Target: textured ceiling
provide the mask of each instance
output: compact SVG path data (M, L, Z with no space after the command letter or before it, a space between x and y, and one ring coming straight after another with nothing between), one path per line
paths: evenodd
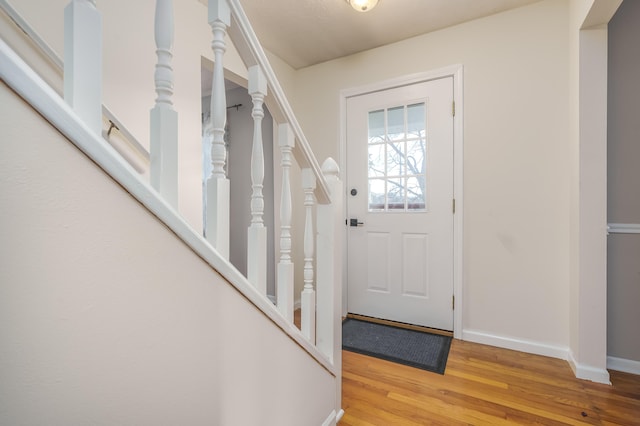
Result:
M263 46L296 69L345 56L479 18L529 4L540 0L381 0L376 8L366 13L355 12L344 0L241 0L244 9ZM206 5L208 0L198 0Z

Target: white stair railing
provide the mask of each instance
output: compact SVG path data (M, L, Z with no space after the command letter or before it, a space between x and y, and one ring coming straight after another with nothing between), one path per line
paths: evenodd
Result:
M335 213L341 214L339 169L333 159L325 163L326 170L321 169L300 127L259 42L238 0L209 0L209 21L213 36L211 45L214 55L210 127L213 134L211 154L212 172L206 183L205 231L207 239L226 260L229 254L230 183L225 174L226 154L224 138L226 118L226 100L224 84L224 55L226 50L225 37L229 36L248 71L248 90L253 102L252 116L254 121L250 177L252 184L250 209L251 219L247 240L247 279L261 296L266 298L267 266L267 231L264 221L264 200L263 189L265 169L262 131L263 105L267 105L278 126L279 146L281 150L282 188L280 211L280 250L276 280L276 305L286 320L293 322L295 301L298 295L301 304L301 333L313 345L321 341L319 348L327 359L334 360L341 345L339 341L340 306L334 302L340 298L341 275L337 269L340 240L335 234L340 225ZM292 222L294 207L303 211L305 216L303 257L298 260L303 273L303 289L299 295L295 294ZM302 171L303 205L293 207L291 173L294 160ZM313 285L317 269L318 285ZM330 188L325 172L332 183ZM321 273L321 268L330 273Z
M330 158L320 167L306 139L238 0L209 0L208 21L212 30L212 48L214 59L210 128L213 136L211 152L212 171L206 182L205 233L208 241L222 258L229 259L230 183L226 175L226 151L224 139L226 119L226 100L224 84L224 54L226 50L225 37L230 37L247 68L249 77L249 90L253 103L254 134L250 175L252 180L251 219L248 236L248 279L256 293L266 300L267 251L263 193L264 169L263 141L261 125L264 116L263 105L267 105L277 125L281 158L280 245L276 275L277 308L283 318L293 324L295 295L292 223L293 213L291 171L295 160L302 171L303 205L294 207L302 210L305 216L303 257L298 266L303 269L304 285L301 295L301 333L309 344L315 346L323 365L331 364L331 371L340 379L341 321L341 275L342 185L337 164ZM156 0L155 27L157 62L154 77L157 100L150 114L151 140L151 184L168 203L177 209L177 113L173 107L173 74L172 70L173 16L172 0ZM100 135L102 129L100 48L102 43L100 34L101 18L93 0L72 0L65 14L65 98L92 131ZM294 327L282 327L289 333Z
M102 121L102 136L138 173L144 177L148 174L150 166L150 157L148 152L128 130L119 119L104 103L101 107ZM64 97L64 61L40 35L7 0L0 0L0 10L8 16L29 39L42 55L53 65L53 69L61 78L63 89L58 93ZM101 87L101 83L93 80L93 89ZM99 80L99 76L92 73L86 73L95 80ZM73 54L74 50L70 48L65 48L67 55ZM71 104L70 95L67 95L66 100L67 104ZM73 80L68 70L66 79ZM98 13L94 6L92 13ZM77 31L74 36L78 37Z

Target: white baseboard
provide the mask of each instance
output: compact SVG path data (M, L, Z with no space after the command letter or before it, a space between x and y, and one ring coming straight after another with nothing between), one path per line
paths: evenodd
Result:
M610 384L609 374L607 370L577 363L572 353L569 348L528 340L495 335L483 332L472 330L463 330L462 335L463 340L529 353L539 355L566 360L569 364L577 378L588 380L599 383ZM636 363L636 368L640 368L640 363Z
M322 426L336 426L337 423L339 419L338 420L338 416L335 411L334 409L327 418L322 424Z
M568 360L569 364L575 374L576 378L580 379L589 380L598 383L611 384L610 380L609 373L606 369L598 368L583 364L580 364L576 361L572 351L570 350Z
M607 358L607 368L611 370L619 371L636 375L640 375L640 361L636 361L609 356Z
M301 309L301 299L297 299L296 301L295 299L294 306L294 310Z
M487 333L474 330L462 330L462 340L499 347L533 354L551 357L566 360L568 359L569 349L564 347L528 340L502 336Z
M275 305L277 304L277 300L275 295L267 295L267 298Z

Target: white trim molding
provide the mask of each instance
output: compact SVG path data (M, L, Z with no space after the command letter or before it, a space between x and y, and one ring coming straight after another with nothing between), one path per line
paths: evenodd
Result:
M620 223L608 223L607 229L609 234L640 234L640 224Z
M640 375L640 361L631 360L609 356L607 358L607 369L638 375Z
M611 385L609 373L606 369L597 368L587 365L583 364L579 364L575 359L574 354L570 350L568 360L569 364L575 375L577 379L589 380L598 383L606 384Z
M462 340L523 352L565 360L567 360L569 355L569 348L561 346L524 339L515 338L506 336L501 336L476 330L462 330Z
M322 426L335 426L340 420L344 414L344 412L341 408L337 414L335 410L330 413L330 414L327 418L322 424Z
M610 384L610 379L608 370L577 363L573 354L568 347L561 346L529 340L496 335L474 330L463 330L463 340L483 344L514 350L533 354L555 358L564 360L568 362L576 378L606 384ZM640 371L640 362L635 362L636 374ZM631 364L614 364L617 366L629 365ZM608 368L616 369L611 367L607 363ZM632 366L634 361L630 361Z

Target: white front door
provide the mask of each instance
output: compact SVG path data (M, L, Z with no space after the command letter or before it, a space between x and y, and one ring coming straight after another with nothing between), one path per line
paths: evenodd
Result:
M446 330L453 330L453 150L453 77L446 77L382 91L347 98L347 146L348 277L348 312Z

